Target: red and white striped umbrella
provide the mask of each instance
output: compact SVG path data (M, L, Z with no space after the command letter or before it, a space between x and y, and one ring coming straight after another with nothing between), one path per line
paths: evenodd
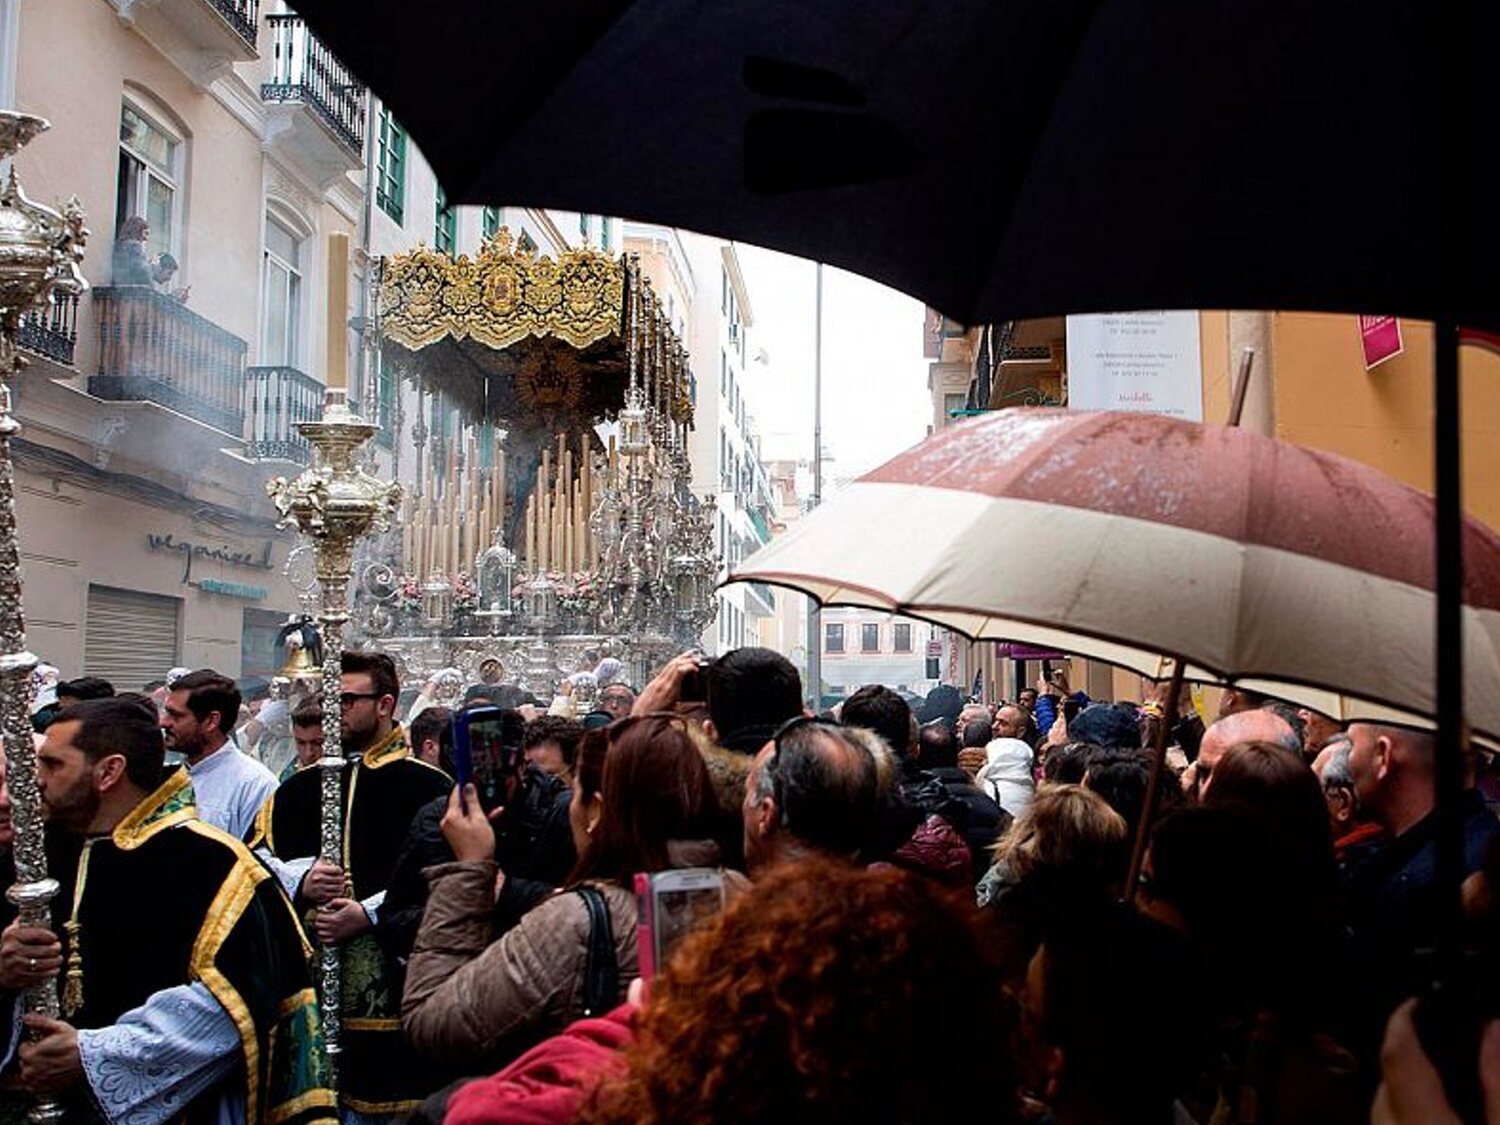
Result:
M1333 714L1429 725L1435 712L1433 498L1354 461L1234 428L1194 424L1153 415L1023 409L1003 410L945 430L859 479L739 567L730 578L797 588L824 604L868 607L932 620L974 639L1006 640L1059 648L1162 677L1164 657L1181 658L1189 679L1233 682ZM1468 719L1476 733L1500 739L1500 537L1471 518L1465 526L1465 694Z

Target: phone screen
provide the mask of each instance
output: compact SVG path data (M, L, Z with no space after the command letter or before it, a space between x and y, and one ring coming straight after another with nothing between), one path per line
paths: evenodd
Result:
M642 924L640 955L642 977L649 980L659 971L683 937L701 923L723 909L725 900L722 873L716 870L700 869L637 876L637 891L640 899Z
M459 713L454 719L453 761L456 783L459 787L462 801L463 786L472 781L478 791L482 806L488 810L495 807L500 792L507 763L520 753L518 733L507 712L501 708L485 707Z

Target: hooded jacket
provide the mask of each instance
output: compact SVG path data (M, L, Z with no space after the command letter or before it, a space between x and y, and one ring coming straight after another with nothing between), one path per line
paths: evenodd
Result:
M1030 805L1035 788L1032 771L1033 751L1023 740L1012 738L1001 738L991 741L986 748L987 762L976 777L976 784L1012 817L1019 817Z

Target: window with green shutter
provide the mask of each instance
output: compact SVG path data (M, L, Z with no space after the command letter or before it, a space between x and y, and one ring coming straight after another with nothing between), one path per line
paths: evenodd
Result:
M377 205L398 224L404 221L404 182L407 138L405 130L397 123L388 108L382 106L380 111L377 153L376 196Z
M501 223L501 209L496 206L484 207L482 214L482 235L485 240L493 239L498 233Z
M445 193L440 184L437 189L435 223L433 245L438 252L453 255L456 245L456 211L450 207Z

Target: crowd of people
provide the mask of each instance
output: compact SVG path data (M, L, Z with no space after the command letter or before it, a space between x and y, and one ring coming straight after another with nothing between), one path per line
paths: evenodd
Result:
M0 1113L20 1120L33 1096L121 1125L293 1125L324 1120L501 1123L1042 1121L1059 1123L1500 1122L1500 841L1491 768L1476 757L1464 793L1462 902L1439 882L1434 739L1427 731L1332 719L1231 687L1212 716L1156 686L1140 701L1095 702L1051 674L1010 702L977 703L944 686L919 702L875 684L814 715L793 665L769 649L741 648L711 661L685 653L634 687L617 661L599 660L538 700L485 667L473 685L445 673L406 693L384 653L345 652L339 693L344 837L339 863L321 855L324 715L319 696L291 704L210 670L179 669L135 694L90 677L50 685L34 716L49 871L57 883L49 927L23 922L11 901L0 945L1 1020ZM677 872L716 872L720 896L670 948L651 927L649 887ZM456 756L455 719L484 709L500 735ZM341 989L319 1009L319 952L337 949ZM37 1015L20 994L56 982L62 1018ZM0 846L12 846L8 793L0 783ZM329 1052L323 1014L337 1011L337 1052ZM1166 770L1152 770L1156 738L1169 745Z

